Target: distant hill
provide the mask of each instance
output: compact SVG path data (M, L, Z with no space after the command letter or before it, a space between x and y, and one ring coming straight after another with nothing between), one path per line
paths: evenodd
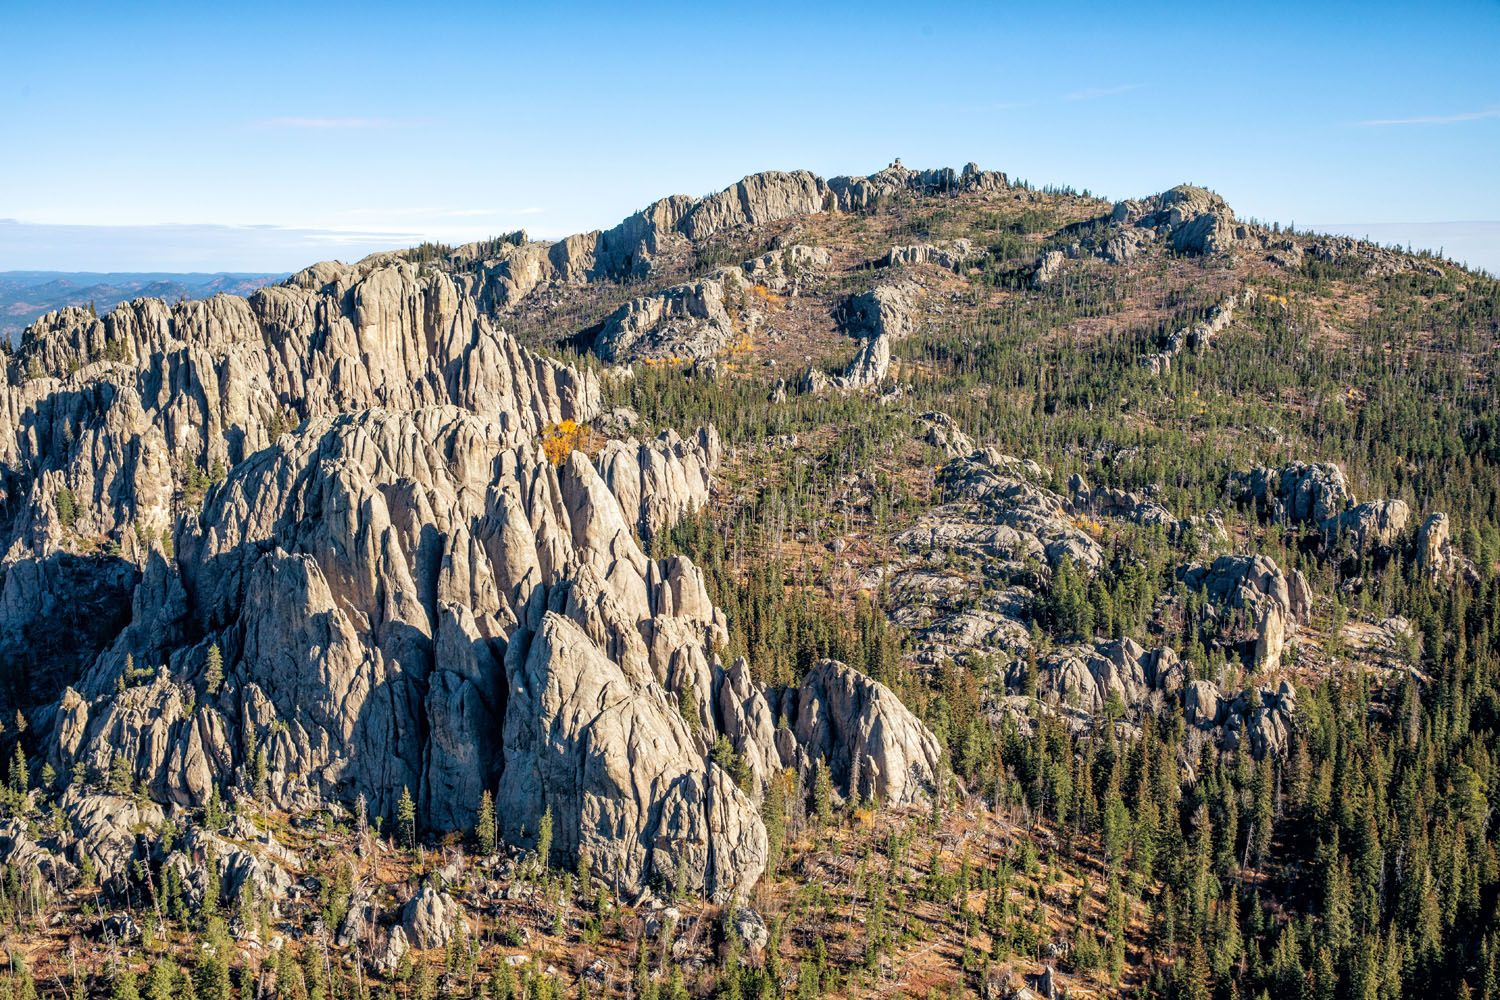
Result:
M14 343L25 328L41 315L69 305L87 306L91 301L101 314L123 301L144 296L173 300L184 297L201 298L222 292L243 295L283 278L283 274L218 273L9 271L0 273L0 335Z

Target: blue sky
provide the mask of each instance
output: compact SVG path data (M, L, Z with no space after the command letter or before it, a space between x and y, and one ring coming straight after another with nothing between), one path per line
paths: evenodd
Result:
M1370 230L1384 241L1461 242L1464 256L1500 271L1500 3L1107 5L973 4L522 5L101 5L6 1L0 8L0 145L0 268L281 270L427 237L459 241L524 227L543 237L606 226L660 195L713 191L756 169L805 167L825 175L872 172L898 156L911 166L979 164L1039 183L1066 183L1112 197L1142 195L1188 180L1218 189L1243 217Z

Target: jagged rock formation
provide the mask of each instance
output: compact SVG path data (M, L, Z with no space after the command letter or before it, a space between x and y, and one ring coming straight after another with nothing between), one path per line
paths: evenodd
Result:
M1146 651L1130 638L1102 644L1066 647L1039 659L1034 680L1038 692L1053 696L1060 702L1093 715L1102 712L1113 697L1124 707L1138 705L1152 691L1178 692L1183 685L1183 670L1174 652L1167 647ZM1011 663L1006 672L1006 685L1013 690L1022 690L1027 682L1027 663L1018 660Z
M1323 527L1331 545L1347 545L1356 553L1364 554L1392 548L1404 532L1411 515L1410 508L1402 499L1362 502L1329 520Z
M1277 670L1287 642L1311 614L1311 591L1301 573L1294 569L1288 576L1268 557L1261 555L1224 555L1208 566L1194 564L1183 568L1178 574L1189 589L1204 591L1209 603L1204 610L1205 617L1217 625L1221 643L1250 646L1255 667L1268 671Z
M852 297L846 308L849 325L858 335L877 338L905 339L916 329L918 305L921 294L921 288L908 280L894 283L879 285L869 291Z
M961 429L956 421L949 415L940 411L930 411L917 415L918 426L924 429L923 440L928 444L943 451L950 458L957 458L971 454L976 450L974 440Z
M59 764L109 752L129 753L138 773L155 791L178 801L201 802L211 779L226 780L241 749L224 736L236 725L255 729L267 754L276 794L286 805L365 790L372 808L388 816L403 785L419 795L428 823L442 830L466 826L479 795L497 776L496 739L507 701L499 660L548 605L569 610L620 657L665 679L669 667L696 656L699 672L715 621L691 564L651 565L636 548L630 524L676 502L669 486L695 478L702 498L708 458L695 446L620 446L643 461L633 477L655 488L629 520L599 473L577 453L556 469L528 443L495 451L503 426L450 407L399 414L379 410L316 422L238 466L179 540L179 599L144 611L82 681L62 732L85 735L58 743ZM222 650L229 680L224 693L182 719L180 686L200 676L210 640ZM127 653L142 663L164 663L171 678L113 695ZM171 636L205 631L205 641L179 648ZM610 466L619 489L629 480L617 455ZM155 628L157 616L177 613L172 629Z
M579 234L551 244L529 241L524 233L459 248L455 256L471 277L471 293L484 309L499 312L512 308L536 290L549 284L638 278L650 273L655 259L676 249L722 234L829 211L858 212L898 198L974 192L994 194L1010 189L1003 173L983 171L971 162L960 171L949 169L914 171L897 162L869 177L839 177L825 180L805 171L771 171L750 175L727 189L698 200L681 194L659 199L610 230Z
M1209 733L1225 750L1233 750L1248 736L1253 757L1283 754L1293 728L1296 708L1294 688L1284 680L1278 688L1249 688L1236 697L1225 698L1217 684L1207 680L1188 680L1184 665L1169 647L1146 650L1130 639L1063 648L1037 659L1035 676L1030 678L1027 661L1016 659L1006 668L1005 681L1008 690L1020 692L1033 682L1039 696L1079 714L1073 719L1076 726L1086 727L1113 702L1119 710L1150 711L1166 699L1180 703L1187 723Z
M922 290L912 282L902 282L880 286L851 298L845 308L847 326L860 343L855 355L842 374L830 376L816 368L807 368L798 384L801 392L815 394L831 390L856 391L877 388L886 378L891 367L891 341L909 336L915 328L917 303Z
M630 894L664 882L726 902L750 889L765 865L766 837L753 799L707 756L716 735L726 734L750 762L754 797L774 770L809 756L796 739L776 733L769 703L741 663L726 672L713 656L725 628L690 560L650 561L639 545L706 504L721 445L713 430L607 441L589 461L565 434L602 413L595 378L524 351L483 314L485 267L450 274L382 254L353 266L317 265L251 298L179 305L139 302L106 317L58 315L29 333L0 406L0 452L11 493L0 638L20 645L57 600L94 617L97 636L56 673L69 685L37 714L52 764L82 775L122 769L156 801L195 807L260 767L273 804L293 811L362 800L372 815L392 816L403 789L413 794L424 829L467 829L482 791L497 789L507 837L526 845L549 807L556 821L555 849ZM818 754L861 762L893 801L908 802L932 770L896 774L890 762L909 751L937 766L919 732L917 750L881 743L882 733L910 735L910 718L887 691L819 740ZM72 799L65 850L88 855L107 881L125 872L136 851L135 830L160 824L160 808L92 794ZM274 901L296 864L268 843L252 850L203 832L172 862L199 891L216 877L231 895L246 883ZM823 182L792 177L790 199L767 179L685 210L677 221L688 238L807 206L798 189L826 199ZM792 246L750 261L724 282L788 289L828 262L827 252ZM453 921L410 918L387 938L390 955L440 939ZM119 543L103 567L66 550L83 532ZM595 239L592 266L621 267L623 242ZM548 256L583 274L585 246L566 244ZM531 244L516 236L489 248L520 264Z
M1342 549L1357 557L1393 550L1405 532L1412 512L1404 500L1394 499L1357 503L1341 467L1331 463L1309 464L1295 461L1278 469L1261 468L1231 474L1226 489L1234 501L1252 506L1259 516L1272 522L1315 527L1322 533L1326 547L1331 551Z
M1184 691L1184 713L1189 724L1215 734L1224 750L1234 751L1248 737L1252 755L1258 759L1269 753L1278 757L1284 753L1295 724L1297 707L1295 688L1285 680L1275 690L1269 687L1247 688L1235 697L1225 697L1213 681L1199 680L1190 683Z
M1024 583L985 588L975 597L975 581L958 571L919 566L897 573L892 582L892 620L911 631L916 647L912 655L917 662L931 666L949 660L961 662L974 655L1003 654L1025 649L1030 645L1028 624L1036 593Z
M1181 523L1162 504L1136 492L1105 487L1090 488L1083 476L1075 473L1069 480L1070 503L1074 509L1098 517L1115 518L1150 527L1160 527L1174 535L1181 530Z
M454 937L468 935L468 923L460 905L447 894L439 891L429 884L425 886L402 907L400 929L406 942L420 949L444 948Z
M1066 254L1059 250L1052 250L1044 253L1039 257L1033 268L1033 272L1030 279L1030 284L1033 289L1042 289L1056 279L1066 258Z
M824 660L814 664L797 693L794 711L788 711L801 755L810 760L824 760L836 787L846 796L900 806L923 802L934 792L941 769L941 749L936 737L883 685L837 661Z
M544 810L550 806L557 830L553 849L561 858L583 858L598 878L638 891L651 884L680 885L723 902L754 885L765 865L766 833L754 806L719 766L705 763L700 745L674 702L662 688L606 658L577 624L550 611L543 619L525 657L507 657L512 699L505 726L506 772L500 802L507 837L522 844L534 837Z
M799 381L798 390L805 394L817 394L829 391L857 391L877 388L888 375L891 362L890 339L883 335L872 335L861 341L855 355L842 374L831 376L816 368L808 368Z
M711 277L669 288L659 293L630 301L606 318L593 346L594 352L607 363L622 363L643 360L689 361L710 358L726 348L738 335L726 304L741 299L749 285L739 269L724 269Z
M776 294L795 295L804 287L804 283L819 276L832 265L832 253L826 248L795 244L775 249L742 265L745 276L753 285L759 285Z
M74 859L81 863L85 856L95 869L101 884L108 888L122 887L128 883L130 864L143 854L140 832L158 828L165 819L163 811L155 804L120 795L75 793L70 792L62 807L72 835L68 838Z
M804 281L823 271L831 264L831 254L825 249L796 245L768 252L737 267L722 268L701 279L665 288L660 292L631 300L605 318L592 342L592 351L607 363L630 363L648 359L668 362L707 361L732 346L751 339L763 321L763 311L753 306L752 289L783 295L794 294Z
M724 734L748 766L752 796L758 800L774 774L792 761L783 763L774 716L766 693L753 682L747 661L740 657L729 668L716 671L714 702L718 730Z
M683 439L673 430L663 431L655 440L642 443L633 438L609 441L594 457L594 464L642 540L648 542L659 532L703 508L709 500L711 474L720 461L722 448L717 431L712 426L701 428L690 439Z
M1260 516L1275 522L1324 524L1354 504L1342 467L1332 463L1313 464L1294 462L1277 469L1263 468L1232 474L1227 485L1231 498L1241 503L1253 503Z
M1309 242L1303 252L1319 261L1361 268L1364 277L1378 277L1412 272L1441 277L1444 271L1435 263L1370 242L1345 236L1325 236Z
M493 327L452 278L384 255L351 266L319 264L244 300L225 296L170 307L156 300L136 300L99 319L77 309L49 316L26 333L0 400L0 462L10 500L0 527L5 552L0 562L0 653L30 667L43 700L77 674L116 631L152 553L170 543L174 520L195 484L269 446L275 437L309 419L378 406L402 409L446 405L501 415L505 438L531 437L561 420L585 421L599 409L599 389L593 377L530 354ZM38 641L60 609L84 626L66 643Z

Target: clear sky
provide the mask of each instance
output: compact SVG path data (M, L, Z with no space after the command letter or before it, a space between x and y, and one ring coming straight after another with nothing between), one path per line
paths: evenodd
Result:
M824 175L873 172L898 156L910 166L960 165L970 160L1037 183L1070 184L1112 197L1142 195L1188 180L1220 190L1242 217L1367 229L1383 240L1441 245L1451 231L1466 257L1500 272L1500 3L1220 4L777 3L719 5L577 4L92 4L2 0L0 21L0 269L135 270L291 270L313 260L432 237L455 242L524 227L541 237L603 227L665 193L705 194L756 170L807 168Z

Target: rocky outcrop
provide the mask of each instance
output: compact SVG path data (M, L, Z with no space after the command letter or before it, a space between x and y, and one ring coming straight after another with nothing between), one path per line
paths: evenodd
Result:
M1112 224L1153 230L1177 252L1202 255L1226 250L1236 242L1248 238L1248 228L1236 222L1233 212L1220 196L1210 191L1190 185L1180 185L1160 194L1137 201L1116 202L1109 218Z
M745 262L742 267L746 279L753 285L759 285L776 294L797 295L807 283L825 273L832 265L832 253L826 248L794 244L779 248Z
M1147 651L1129 638L1101 644L1066 647L1037 660L1034 680L1039 694L1051 695L1064 704L1092 715L1102 712L1113 698L1122 708L1139 705L1152 690L1176 691L1182 685L1182 668L1172 650L1166 647ZM1018 691L1024 689L1028 667L1024 661L1016 660L1007 668L1005 677L1008 688Z
M830 391L862 391L877 388L885 379L889 372L891 361L890 337L883 335L871 335L862 340L854 356L841 374L829 375L819 369L810 367L804 373L798 383L799 392L806 394L818 394Z
M608 363L627 363L649 359L676 362L712 358L740 336L731 309L738 314L748 283L739 269L724 269L707 278L669 288L659 293L632 300L607 317L593 344L593 352Z
M1066 558L1088 573L1098 568L1103 556L1097 541L1074 525L1066 500L1037 482L1041 469L988 448L945 464L936 477L946 502L924 514L915 526L897 536L896 545L908 552L955 551L975 558L1003 561L1015 572L1025 572L1028 562L1040 567L1055 566Z
M582 860L598 878L636 894L652 884L679 886L722 903L749 889L761 875L766 859L766 833L754 806L723 770L705 760L701 745L671 697L651 676L634 676L604 656L578 625L556 613L546 613L523 656L519 643L507 660L512 695L504 732L506 768L499 809L508 838L524 844L534 837L544 811L550 809L554 824L553 852L560 858Z
M973 439L961 429L957 422L949 415L940 411L928 411L918 415L917 420L919 427L924 430L923 439L926 443L941 450L950 458L956 458L972 454L976 449Z
M1029 624L1036 594L1032 588L1021 583L998 585L982 584L958 570L918 565L893 574L889 617L912 634L914 649L911 655L915 661L932 667L945 661L964 662L974 656L1004 658L1030 647Z
M1263 555L1224 555L1208 566L1193 564L1179 571L1179 577L1189 589L1202 591L1208 599L1203 615L1217 627L1220 643L1248 648L1256 668L1270 672L1277 669L1287 643L1311 614L1311 590L1298 570L1285 575L1274 561Z
M156 804L121 795L79 792L66 795L62 807L70 833L70 852L79 866L87 859L97 874L102 885L112 890L123 889L131 878L131 864L146 853L147 847L142 835L156 831L165 820L165 814Z
M917 171L907 168L898 159L885 169L867 177L838 177L828 181L831 207L844 211L862 211L903 196L955 195L962 193L996 194L1008 190L1010 186L1004 173L980 170L974 163L966 164L962 171L955 171L950 168Z
M455 936L464 938L469 932L469 925L461 906L452 897L430 885L425 885L402 907L400 928L405 942L419 949L425 950L446 947Z
M1226 490L1234 501L1251 506L1259 516L1272 522L1313 527L1322 533L1326 549L1361 557L1392 551L1404 533L1412 514L1405 501L1394 499L1357 503L1341 467L1331 463L1310 464L1295 461L1278 469L1262 468L1230 474Z
M1171 334L1157 352L1140 356L1137 360L1139 365L1150 370L1153 374L1162 375L1170 372L1172 359L1188 350L1197 351L1207 349L1211 344L1214 337L1228 327L1233 320L1237 307L1248 304L1256 299L1258 293L1253 289L1246 290L1229 296L1210 309L1206 318L1201 322L1180 329Z
M941 770L941 749L936 737L885 686L837 661L823 660L813 665L796 696L791 723L804 761L824 761L834 783L844 796L902 806L924 802L934 793Z
M1406 273L1416 273L1440 278L1444 272L1435 261L1347 236L1324 236L1307 242L1303 249L1308 256L1320 261L1356 269L1365 277L1384 277Z
M1367 555L1394 547L1406 529L1411 514L1409 506L1403 500L1394 499L1361 503L1341 513L1324 524L1324 530L1330 545L1345 546L1357 554Z
M799 382L799 390L810 395L830 391L861 391L874 389L885 381L891 366L892 341L909 335L915 329L917 304L921 289L909 282L877 286L868 292L853 296L845 306L846 325L860 343L855 355L840 375L829 375L815 367L807 368Z
M1030 280L1030 286L1034 289L1041 289L1052 283L1059 274L1066 259L1065 252L1058 250L1050 250L1039 256L1033 267L1033 271Z
M1252 504L1262 517L1278 523L1324 525L1354 504L1353 496L1341 467L1336 464L1292 462L1278 469L1262 468L1231 474L1227 487L1229 494L1236 502Z
M916 329L921 289L912 282L902 281L892 284L883 284L851 298L846 305L847 324L857 336L868 338L884 337L899 340L910 336Z
M1458 575L1476 581L1478 577L1477 569L1471 561L1462 555L1450 537L1449 517L1444 513L1433 513L1424 520L1417 534L1415 548L1418 567L1430 579L1435 581L1452 579Z
M893 246L882 261L883 266L890 267L931 265L957 272L964 263L974 255L974 249L968 240L959 239L946 246L939 246L932 244L919 244L907 246Z
M767 784L782 766L777 743L776 721L766 694L752 681L748 662L740 657L729 668L716 671L714 705L718 727L744 761L748 769L752 799L761 800Z
M632 524L662 525L680 508L702 503L717 441L708 431L689 443L667 438L645 445L625 444L607 464L617 490L634 498L630 516L594 467L578 453L556 468L529 443L496 451L504 426L452 408L398 414L381 411L315 422L238 467L179 541L180 577L163 567L159 598L143 594L133 623L63 702L55 754L63 767L123 751L156 795L195 805L241 765L246 730L253 730L268 759L274 793L287 806L365 792L375 814L391 815L403 785L418 797L425 824L439 830L467 827L480 793L500 777L499 733L507 699L502 661L514 631L536 623L548 605L571 614L631 669L663 678L707 673L707 657L722 628L690 563L645 560L632 537ZM210 645L221 650L227 681L223 691L184 709L201 680ZM115 692L127 658L163 666L152 683ZM189 630L206 638L181 647L171 637Z
M1251 687L1232 697L1225 697L1215 683L1204 679L1188 683L1183 696L1184 716L1189 724L1214 734L1223 750L1234 751L1248 738L1250 753L1256 758L1284 755L1296 724L1296 690L1285 680L1277 688Z
M1159 527L1174 535L1181 530L1180 522L1160 503L1142 494L1131 491L1100 486L1091 489L1081 474L1074 474L1069 481L1070 504L1074 509L1092 516L1125 520L1147 527Z

